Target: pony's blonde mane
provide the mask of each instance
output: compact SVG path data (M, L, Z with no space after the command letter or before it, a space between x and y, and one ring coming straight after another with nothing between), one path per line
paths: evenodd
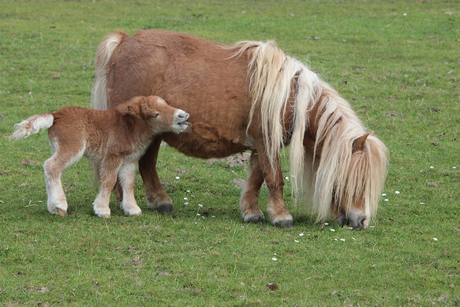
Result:
M383 143L374 136L369 137L362 152L353 156L353 142L365 133L364 126L350 106L339 94L301 62L286 55L277 47L274 41L265 42L243 41L236 44L235 56L240 56L247 50L250 56L249 60L250 88L252 100L249 127L257 110L260 115L266 151L273 167L286 140L283 121L288 103L293 105L292 127L290 143L290 166L292 187L297 203L300 199L307 205L307 209L318 214L317 221L326 219L333 199L349 213L357 197L363 195L367 219L374 218L386 176L388 150ZM316 129L315 150L311 153L305 152L304 141L306 129ZM319 110L316 115L317 127L310 127L312 109ZM293 89L295 90L295 101L288 101ZM293 85L293 79L297 75L297 82ZM322 152L316 152L320 145ZM320 159L314 159L317 154Z

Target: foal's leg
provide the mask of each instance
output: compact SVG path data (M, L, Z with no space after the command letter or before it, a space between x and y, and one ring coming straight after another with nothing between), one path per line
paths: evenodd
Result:
M160 137L156 137L139 162L139 171L143 180L145 190L146 194L147 206L155 209L160 212L172 212L173 208L172 201L165 191L160 181L156 168L157 161L161 139Z
M284 183L281 169L279 156L275 158L274 167L271 166L269 159L265 154L265 149L262 143L256 144L258 150L259 162L259 166L264 178L266 184L269 191L269 195L267 211L269 215L271 222L278 227L291 227L293 224L292 216L287 212L283 199L283 191Z
M61 216L67 216L68 205L66 199L62 186L61 178L63 173L67 167L76 162L83 156L85 149L83 142L79 147L78 144L72 144L75 146L66 146L65 142L56 143L56 139L50 138L53 154L44 164L44 169L47 193L48 197L47 204L48 211L53 214L58 214Z
M258 155L256 152L252 152L250 160L250 169L249 174L246 180L246 183L241 195L240 206L241 212L243 217L246 222L255 223L264 222L265 220L264 215L259 208L258 203L259 192L264 180L263 174L260 168L258 159Z
M137 162L130 162L122 165L119 170L118 175L119 181L123 191L122 201L121 204L121 209L126 213L124 214L132 216L135 215L141 215L141 210L138 206L135 199L134 194L135 173Z
M115 185L117 180L117 175L123 159L115 155L107 155L103 160L101 164L100 179L100 189L98 194L93 204L94 211L97 216L106 218L110 217L110 210L109 205L111 192Z

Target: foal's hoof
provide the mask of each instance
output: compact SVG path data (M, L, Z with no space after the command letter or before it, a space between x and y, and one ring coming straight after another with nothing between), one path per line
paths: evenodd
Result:
M101 216L103 218L107 218L105 219L110 218L110 214L106 214Z
M291 220L281 220L283 221L278 221L274 223L275 226L281 228L289 228L293 226L293 221Z
M57 210L58 214L62 217L67 217L68 215L66 211L62 211L64 210L58 208Z

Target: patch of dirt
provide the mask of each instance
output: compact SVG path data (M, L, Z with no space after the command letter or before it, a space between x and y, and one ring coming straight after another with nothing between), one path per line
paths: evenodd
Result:
M233 178L232 183L236 188L243 189L245 185L246 181L243 179L234 179Z
M247 162L249 161L251 154L252 153L244 152L243 153L237 154L228 158L228 160L227 165L231 168L233 168L235 166L243 166L247 167Z
M387 111L389 112L385 115L383 116L386 117L404 117L404 114L400 113L396 113L395 111Z

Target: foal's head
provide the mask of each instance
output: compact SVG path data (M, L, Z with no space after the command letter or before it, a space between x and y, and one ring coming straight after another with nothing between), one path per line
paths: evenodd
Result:
M170 106L161 98L157 96L137 96L130 100L127 105L124 105L128 113L138 117L148 122L154 133L169 132L179 133L186 131L190 124L186 122L189 117L189 114L182 110Z

